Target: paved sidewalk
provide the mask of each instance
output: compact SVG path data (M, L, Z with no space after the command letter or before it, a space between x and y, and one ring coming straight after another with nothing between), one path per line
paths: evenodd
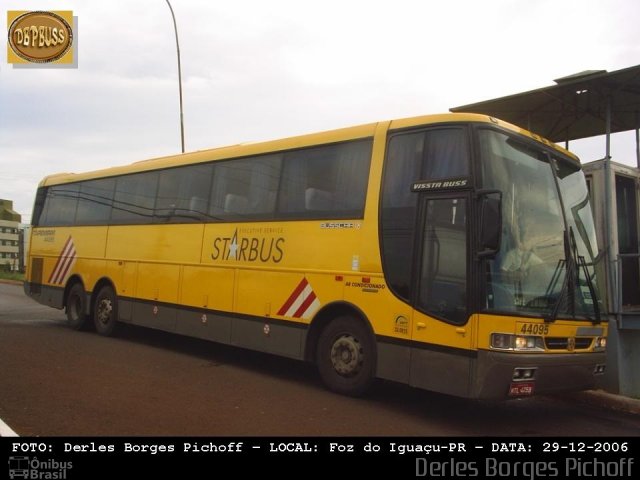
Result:
M606 392L602 390L591 390L560 395L557 397L590 405L633 414L640 415L640 399L633 398Z

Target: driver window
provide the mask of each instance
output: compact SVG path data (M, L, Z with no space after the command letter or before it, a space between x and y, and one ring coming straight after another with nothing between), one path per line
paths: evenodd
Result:
M429 199L426 205L426 216L424 226L419 298L418 307L427 313L460 324L465 323L467 319L467 306L466 283L467 271L466 200L463 198Z

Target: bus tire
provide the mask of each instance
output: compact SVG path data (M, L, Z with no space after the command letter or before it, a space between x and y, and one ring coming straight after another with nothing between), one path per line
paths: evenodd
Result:
M343 316L335 319L328 324L321 333L318 342L316 353L316 362L322 380L329 389L337 393L352 396L360 396L370 387L375 377L376 361L376 354L375 343L372 335L363 323L350 316Z
M66 309L67 323L73 330L84 330L88 325L88 315L85 314L85 309L86 295L83 287L81 283L78 282L73 284L66 297Z
M96 297L93 310L93 315L94 323L97 333L104 336L112 336L115 332L116 326L118 321L117 304L117 298L113 290L110 286L103 286L99 291Z

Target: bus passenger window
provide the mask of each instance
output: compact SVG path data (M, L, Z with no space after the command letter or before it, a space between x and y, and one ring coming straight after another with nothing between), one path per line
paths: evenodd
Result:
M96 179L80 183L80 192L76 214L76 218L75 223L79 225L98 225L108 223L110 216L113 203L113 199L116 182L114 178Z
M47 192L46 203L48 207L45 211L44 218L40 225L53 226L73 225L75 217L79 193L79 185L75 183L73 184L64 184L57 186L50 187Z
M150 171L121 176L117 178L113 207L111 213L111 222L114 224L147 224L152 222L155 202L157 194L158 177L159 175L158 171Z

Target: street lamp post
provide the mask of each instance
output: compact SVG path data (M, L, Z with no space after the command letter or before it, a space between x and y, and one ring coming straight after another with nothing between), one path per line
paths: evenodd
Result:
M177 57L178 70L179 90L180 117L180 125L181 143L182 153L186 152L185 151L184 133L183 110L182 84L181 75L181 68L180 53L178 37L177 25L175 17L174 12L170 3L169 0L165 0L168 5L172 16L174 27L176 41Z

